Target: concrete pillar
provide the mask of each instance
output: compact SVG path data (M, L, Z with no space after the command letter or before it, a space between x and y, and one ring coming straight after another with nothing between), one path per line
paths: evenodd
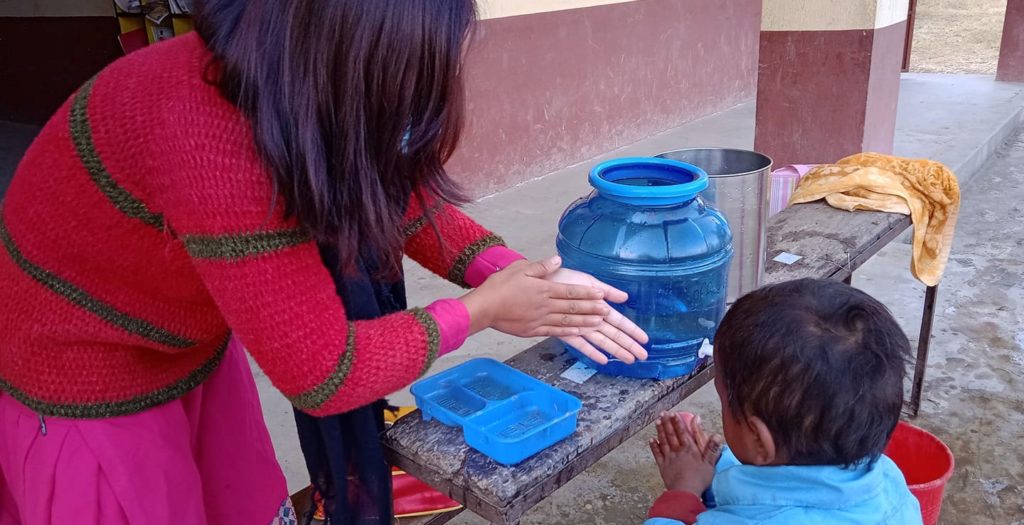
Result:
M760 46L755 148L773 158L777 166L792 163L827 163L861 151L892 152L903 49L905 41L908 0L764 0Z
M997 72L997 81L1024 82L1024 0L1008 0L1005 18Z

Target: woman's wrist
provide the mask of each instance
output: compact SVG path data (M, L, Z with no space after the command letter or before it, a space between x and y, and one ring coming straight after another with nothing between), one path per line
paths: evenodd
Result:
M466 271L465 280L468 285L474 288L478 287L492 275L512 265L526 260L524 256L504 246L494 246L489 248L475 258L470 264Z
M438 327L441 339L437 355L439 357L456 350L462 346L469 335L470 323L470 316L468 310L461 301L454 299L441 299L426 307L425 311L433 317Z
M476 288L458 299L465 307L469 315L469 335L473 335L490 327L493 323L493 317L487 296L486 290Z

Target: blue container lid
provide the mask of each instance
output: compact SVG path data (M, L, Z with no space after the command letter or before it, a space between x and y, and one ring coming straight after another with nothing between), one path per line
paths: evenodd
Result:
M645 206L665 206L681 204L693 199L709 185L707 172L696 166L678 161L660 158L633 157L616 159L604 162L594 167L589 174L589 183L604 197L627 204Z

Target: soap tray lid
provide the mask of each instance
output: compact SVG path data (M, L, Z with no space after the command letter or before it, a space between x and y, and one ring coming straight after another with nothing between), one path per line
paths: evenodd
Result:
M510 465L524 460L575 432L578 413L582 406L581 401L565 392L493 359L477 358L415 383L410 389L425 420L436 419L445 425L461 427L468 445L500 463Z

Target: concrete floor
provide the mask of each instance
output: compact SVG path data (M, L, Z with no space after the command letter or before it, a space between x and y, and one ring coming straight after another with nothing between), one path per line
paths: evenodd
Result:
M942 522L946 524L1024 524L1024 469L1020 444L1024 439L1024 334L1021 303L1024 298L1024 263L1014 250L1024 246L1024 208L1018 202L1024 194L1024 140L1012 134L1024 118L1024 85L996 83L987 76L912 75L903 76L895 151L901 155L935 158L951 166L965 182L973 179L965 194L957 240L940 298L922 414L917 423L939 435L952 447L959 466L950 484ZM599 524L640 523L651 499L660 491L660 481L646 450L645 440L654 432L647 428L527 514L526 524L594 523ZM505 236L510 244L533 258L552 254L555 221L568 203L588 191L585 175L597 158L495 195L470 208L469 212L484 224ZM910 246L895 242L868 263L856 276L855 282L891 307L912 339L916 339L923 288L909 274ZM603 156L646 155L677 148L699 146L752 147L754 104L746 104L720 114L697 121ZM307 483L288 404L256 369L266 419L291 488L296 491ZM435 372L481 355L504 360L532 343L490 332L472 338L462 350L439 361ZM0 123L0 197L14 163L36 129ZM425 304L439 297L458 295L459 290L412 266L407 277L411 304ZM713 427L719 418L713 389L705 388L686 401L681 408L700 413ZM453 522L464 525L484 523L467 512ZM411 403L407 390L392 395L392 402Z
M1019 256L1024 239L1024 134L1018 132L982 169L964 196L955 243L940 293L921 415L915 423L939 436L953 450L957 463L955 474L947 488L942 524L1024 524L1024 325L1024 259ZM855 284L884 301L893 310L909 334L918 334L923 286L905 277L911 249L909 245L894 245L872 260L856 277Z

